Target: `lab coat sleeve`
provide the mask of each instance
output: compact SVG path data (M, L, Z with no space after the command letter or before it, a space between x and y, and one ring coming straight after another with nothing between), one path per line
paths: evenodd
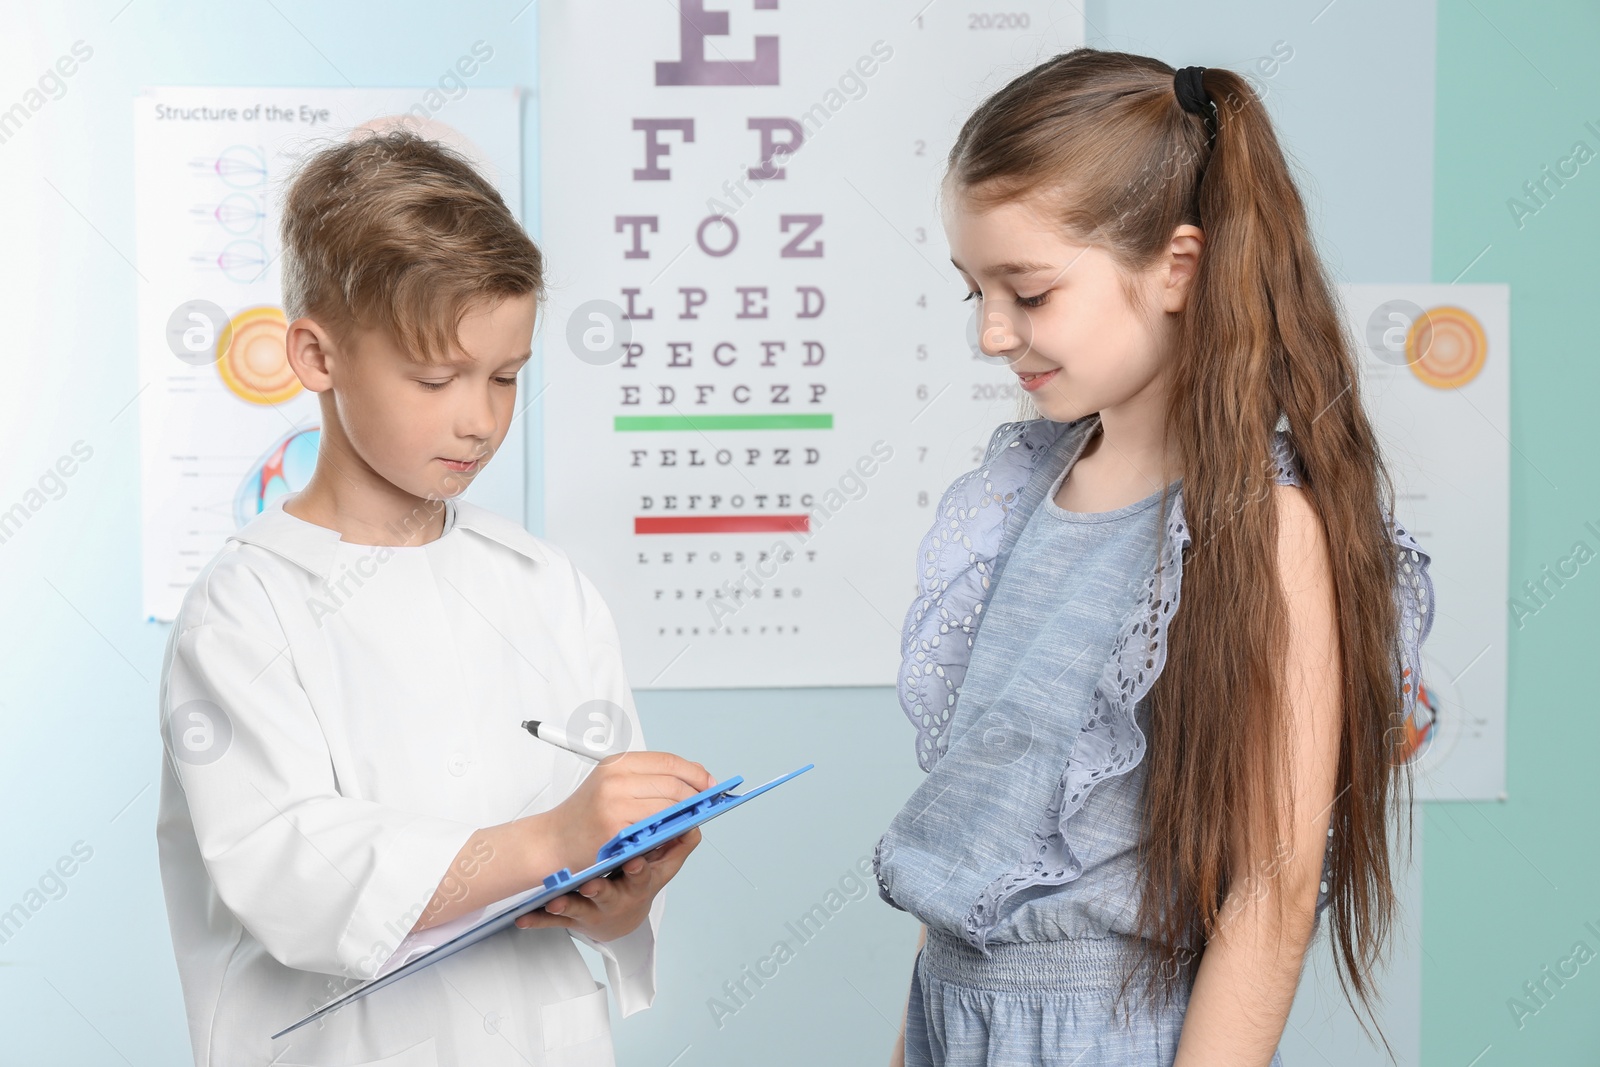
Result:
M632 932L610 942L601 942L574 931L573 937L598 951L603 959L609 984L616 995L621 1015L625 1017L652 1005L656 991L655 964L655 947L666 894L665 888L653 900L648 919Z
M212 604L203 622L176 633L162 687L163 731L169 760L183 788L202 860L222 902L275 959L291 968L359 978L371 977L414 925L463 845L477 829L473 825L340 795L320 722L298 678L286 641L271 614Z
M653 900L648 920L628 934L607 943L574 932L573 937L597 950L604 960L608 981L617 998L620 1012L624 1017L652 1005L656 992L655 947L665 899L665 889ZM628 747L634 751L646 748L634 700L623 666L618 634L612 616L598 591L580 571L577 577L590 656L591 675L594 692L624 709L631 733Z

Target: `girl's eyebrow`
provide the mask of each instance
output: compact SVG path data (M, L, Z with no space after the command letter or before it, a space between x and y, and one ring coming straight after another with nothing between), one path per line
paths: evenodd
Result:
M1057 271L1054 265L1031 261L1007 261L993 266L988 272L1000 276L1008 276ZM957 269L967 272L952 256L951 262Z

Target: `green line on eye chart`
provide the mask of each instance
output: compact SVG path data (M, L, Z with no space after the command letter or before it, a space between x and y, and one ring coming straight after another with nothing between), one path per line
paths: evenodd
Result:
M650 431L775 430L808 429L833 429L833 418L832 414L772 414L768 415L726 414L707 414L703 415L614 416L614 432Z

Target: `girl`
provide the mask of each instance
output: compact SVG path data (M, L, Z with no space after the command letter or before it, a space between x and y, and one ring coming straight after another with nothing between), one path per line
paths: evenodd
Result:
M982 353L1009 364L1039 416L997 428L980 466L951 485L918 552L920 593L906 617L899 691L927 777L890 824L875 853L880 895L924 923L896 1064L1273 1066L1308 944L1329 908L1341 969L1370 1012L1371 971L1395 912L1387 819L1408 770L1401 744L1434 607L1428 555L1391 519L1393 488L1356 392L1357 364L1267 112L1239 74L1079 48L1014 79L969 117L952 148L942 202L953 262L980 303Z

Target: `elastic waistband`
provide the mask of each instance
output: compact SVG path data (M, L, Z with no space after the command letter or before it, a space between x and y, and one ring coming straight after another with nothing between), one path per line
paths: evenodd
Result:
M987 955L967 943L929 928L920 963L928 976L966 987L1005 991L1058 991L1085 992L1115 990L1131 970L1135 989L1151 971L1140 940L1129 937L1083 938L1054 941L993 943ZM1187 976L1192 979L1192 966Z

